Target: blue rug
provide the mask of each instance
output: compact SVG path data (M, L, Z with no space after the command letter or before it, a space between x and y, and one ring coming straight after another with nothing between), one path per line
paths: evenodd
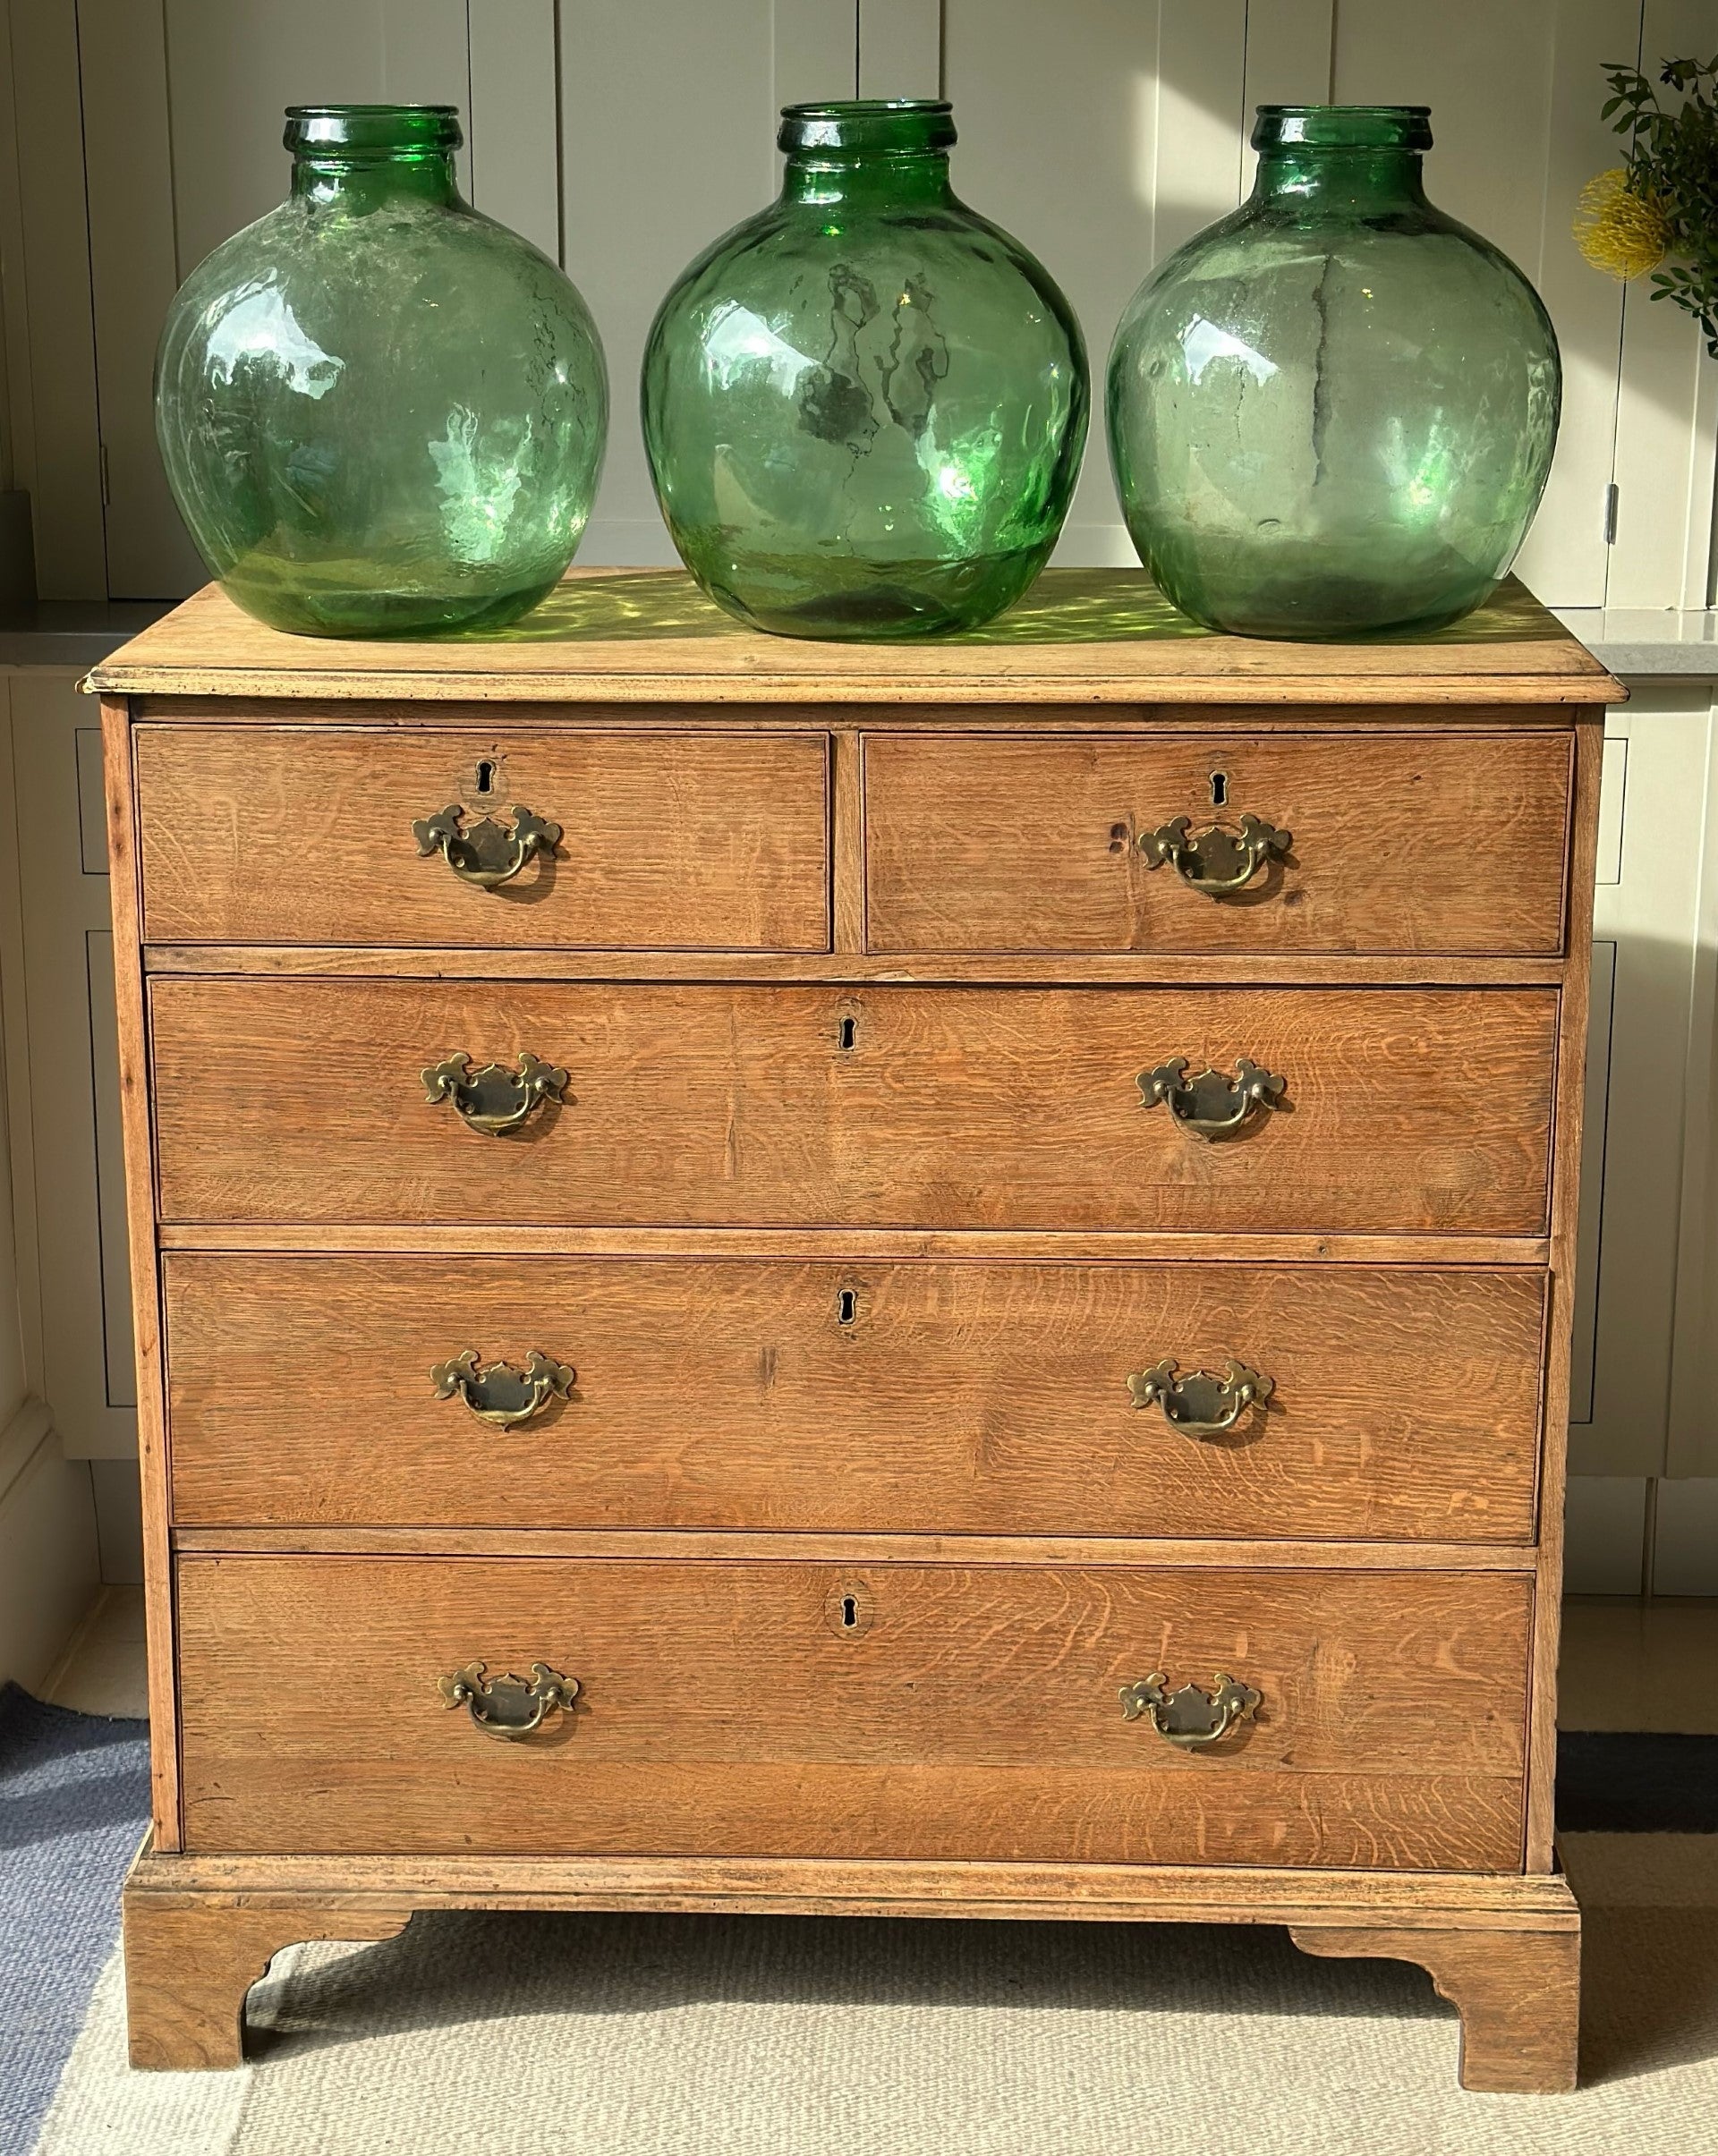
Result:
M9 1683L0 1689L0 2149L9 2156L30 2150L85 2016L93 1986L118 1937L120 1885L149 1819L149 1795L147 1723L89 1716L43 1703Z

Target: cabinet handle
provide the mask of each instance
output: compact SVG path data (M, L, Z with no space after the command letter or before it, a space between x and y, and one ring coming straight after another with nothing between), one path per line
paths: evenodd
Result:
M495 1137L519 1126L543 1099L560 1100L569 1075L566 1070L545 1064L530 1053L522 1054L516 1069L494 1062L473 1070L469 1056L457 1052L421 1072L429 1102L450 1099L458 1116L473 1129Z
M1220 1378L1202 1370L1178 1379L1175 1361L1166 1358L1127 1379L1135 1409L1159 1405L1167 1422L1178 1431L1195 1437L1216 1436L1231 1429L1254 1401L1267 1401L1274 1390L1274 1381L1231 1358Z
M579 1681L563 1676L541 1662L532 1662L529 1681L508 1672L489 1681L485 1676L487 1664L479 1659L437 1681L438 1689L447 1708L467 1707L472 1724L488 1734L515 1742L534 1733L552 1710L568 1710L580 1688Z
M572 1369L533 1349L521 1371L505 1361L481 1366L476 1349L469 1349L430 1370L437 1398L460 1397L472 1415L482 1422L505 1430L531 1421L557 1398L570 1398L576 1372Z
M468 831L461 828L465 811L456 803L412 825L421 857L429 858L439 853L455 875L466 883L489 890L515 878L539 852L549 857L562 836L562 828L516 804L511 808L512 829L488 814L474 821Z
M1159 1670L1144 1680L1119 1688L1124 1719L1131 1722L1144 1716L1161 1737L1182 1749L1193 1749L1216 1743L1241 1720L1251 1719L1261 1702L1261 1693L1220 1671L1214 1676L1210 1693L1189 1683L1173 1693L1168 1691L1166 1674Z
M1151 868L1170 862L1180 879L1192 888L1216 898L1241 890L1272 857L1285 856L1292 844L1292 834L1250 814L1242 814L1238 836L1213 826L1195 837L1191 833L1191 819L1182 815L1139 838L1137 846Z
M1173 1117L1185 1127L1209 1140L1237 1131L1257 1107L1272 1106L1285 1091L1286 1081L1244 1057L1236 1060L1234 1079L1210 1067L1188 1082L1186 1057L1176 1057L1136 1077L1146 1108L1166 1103Z

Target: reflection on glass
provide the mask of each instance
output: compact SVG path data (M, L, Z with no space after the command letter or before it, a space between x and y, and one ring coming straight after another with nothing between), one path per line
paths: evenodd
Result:
M961 204L949 190L948 151L955 138L948 106L940 102L857 103L789 107L779 137L788 158L779 200L721 239L689 267L663 304L647 344L642 382L644 435L658 496L677 548L703 589L738 617L777 632L834 638L897 638L950 632L988 620L1023 592L1047 558L1066 513L1084 441L1087 404L1085 358L1076 322L1048 274L1016 242Z
M1204 625L1263 636L1319 638L1451 622L1483 603L1510 566L1542 496L1554 444L1561 387L1556 339L1527 281L1494 247L1431 207L1421 187L1421 158L1432 138L1424 107L1265 107L1253 134L1261 155L1252 199L1161 264L1128 306L1113 344L1107 390L1110 447L1125 514L1138 551L1173 602Z
M607 389L600 347L583 301L557 267L523 239L473 211L457 195L452 160L461 132L449 106L294 107L285 137L295 157L290 200L216 250L188 279L170 310L157 365L157 429L174 497L205 560L242 607L277 628L319 634L422 633L508 622L540 600L565 573L590 514L605 440Z

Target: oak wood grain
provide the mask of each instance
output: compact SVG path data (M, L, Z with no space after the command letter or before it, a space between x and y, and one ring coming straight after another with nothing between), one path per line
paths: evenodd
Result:
M1532 1536L1545 1284L1535 1272L1404 1269L521 1259L255 1258L185 1255L166 1263L174 1516L180 1525L367 1523L419 1525L645 1526L1044 1535L1245 1536L1267 1521L1285 1537L1526 1541ZM1221 1438L1191 1438L1134 1402L1126 1379L1169 1355L1185 1373L1241 1361L1271 1379L1275 1391ZM521 1368L534 1349L576 1370L575 1396L506 1431L485 1427L457 1397L439 1397L428 1372L465 1350Z
M1447 728L1461 732L1563 733L1583 708L1627 700L1626 692L1607 678L1571 703L1561 692L1550 701L1491 700L1481 679L1457 702L1326 702L1313 695L1270 699L1138 696L1121 701L1082 701L1076 696L1011 701L1004 686L977 703L929 694L922 700L889 700L888 720L880 722L876 703L804 693L753 700L519 699L519 719L532 728L670 734L801 730L853 734L886 723L889 731L941 733L956 723L964 733L1032 731L1105 734L1126 732L1305 734L1351 728L1370 736L1417 735ZM223 694L133 694L129 700L134 721L142 724L217 723L231 728L310 723L425 732L463 728L487 731L497 723L494 694L429 699L388 689L350 698L327 698L315 683L292 683L277 693L254 694L239 675Z
M1393 1930L1579 1931L1579 1913L1563 1876L1300 1868L1030 1863L997 1861L645 1856L494 1856L468 1851L435 1855L159 1855L146 1847L134 1862L125 1890L170 1906L242 1899L257 1909L441 1907L557 1908L744 1908L765 1912L1007 1918L1051 1915L1070 1920L1316 1924L1323 1928L1374 1921Z
M219 1856L163 1855L146 1849L134 1863L124 1892L130 1981L133 1983L132 2063L188 2068L239 2062L234 1996L279 1946L297 1939L387 1937L417 1908L726 1912L1037 1921L1286 1923L1321 1932L1331 1950L1361 1922L1377 1924L1394 1957L1435 1960L1450 1974L1443 1933L1461 1932L1470 1961L1484 1940L1541 1942L1578 1932L1578 1914L1561 1878L1199 1867L792 1859Z
M1479 2092L1552 2094L1571 2091L1577 2084L1580 1948L1578 1930L1562 1924L1553 1929L1523 1928L1513 1932L1465 1928L1320 1927L1292 1923L1291 1935L1303 1951L1322 1957L1384 1958L1413 1962L1429 1970L1438 1992L1459 2009L1462 2033L1459 2074L1462 2087Z
M1364 1230L1540 1235L1544 1229L1556 997L1549 990L1025 990L370 983L169 979L151 985L161 1216L174 1221L557 1222L1193 1229L1212 1233ZM508 1062L526 1051L570 1071L567 1096L509 1138L481 1136L424 1095L421 1072L455 1051ZM1177 1056L1228 1069L1244 1056L1287 1079L1283 1107L1258 1112L1238 1140L1210 1143L1143 1101L1135 1076Z
M179 1602L187 1846L215 1852L634 1852L1332 1864L1413 1870L1519 1868L1528 1588L1504 1575L1179 1573L897 1566L646 1566L444 1559L181 1558ZM1184 1753L1119 1712L1118 1688L1162 1668L1179 1684L1224 1669L1263 1693L1258 1717L1210 1752ZM533 1741L501 1744L441 1702L436 1682L477 1657L497 1671L540 1660L581 1682L578 1702ZM863 1612L857 1630L841 1629L842 1596Z
M404 734L326 727L140 726L136 731L145 933L149 939L217 943L707 947L827 951L829 945L828 738L822 734L574 733L506 723L481 731ZM456 803L481 817L480 764L502 818L518 802L563 829L555 851L495 889L464 882L438 854L422 855L412 826Z
M702 597L682 571L577 570L527 618L491 635L438 642L297 638L270 630L244 615L214 585L195 595L92 671L93 687L133 694L378 696L626 700L823 699L889 702L928 693L952 701L1229 696L1261 700L1604 700L1614 686L1591 655L1512 580L1467 620L1417 639L1338 643L1278 642L1208 633L1168 606L1143 571L1046 571L1027 597L993 624L959 638L909 644L832 643L765 635L741 626Z
M270 1526L175 1527L173 1547L182 1554L540 1558L780 1564L882 1562L1038 1566L1048 1561L1070 1566L1271 1571L1500 1572L1532 1577L1537 1570L1535 1546L1517 1543L1162 1538L1135 1536L1038 1538L769 1530L572 1529L511 1525L497 1528L291 1524Z
M1579 728L1571 849L1569 969L1560 1000L1557 1089L1553 1143L1552 1321L1547 1366L1545 1436L1542 1466L1540 1575L1535 1612L1529 1741L1528 1864L1548 1871L1552 1862L1557 1729L1556 1689L1562 1591L1570 1362L1577 1279L1579 1198L1592 951L1592 893L1595 872L1603 737L1602 719L1595 714Z
M130 2066L135 2069L180 2071L237 2068L243 2061L243 2005L248 1990L263 1976L273 1956L289 1944L323 1939L383 1940L402 1931L412 1913L409 1906L358 1907L346 1900L318 1909L298 1898L288 1911L249 1906L227 1895L175 1899L128 1889L122 1898Z
M868 946L873 952L1397 953L1553 953L1561 949L1572 741L1569 736L1440 734L1374 741L1353 731L1323 735L1093 737L869 734L864 744ZM1180 816L1196 835L1216 826L1233 833L1246 812L1293 835L1288 861L1271 860L1241 891L1217 900L1185 884L1171 862L1152 866L1138 842Z
M757 1257L773 1260L883 1258L1010 1259L1113 1262L1168 1260L1250 1265L1265 1263L1542 1266L1549 1260L1549 1237L1445 1235L1377 1235L1249 1234L1246 1238L1173 1230L1022 1231L829 1228L546 1227L529 1224L511 1226L507 1246L521 1256ZM489 1256L496 1252L492 1231L483 1223L399 1227L348 1224L271 1224L162 1225L157 1238L161 1250Z
M181 1846L172 1566L169 1545L170 1493L157 1260L153 1234L155 1168L151 1127L147 1016L140 948L140 898L131 731L124 702L104 698L101 718L117 1022L117 1069L133 1325L149 1714L151 1728L151 1812L156 1846L166 1852Z
M906 956L845 950L820 955L628 950L559 952L540 948L147 944L146 973L440 978L481 972L489 979L861 983L1045 985L1179 985L1190 977L1186 955L1142 953L1054 956L990 953ZM1195 970L1202 986L1560 986L1566 970L1561 957L1477 957L1444 955L1201 955ZM858 933L863 921L863 893L849 872L852 895L846 932Z

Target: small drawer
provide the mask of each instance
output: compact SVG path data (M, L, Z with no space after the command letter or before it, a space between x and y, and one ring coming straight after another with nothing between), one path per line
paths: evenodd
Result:
M194 1555L177 1565L185 1846L191 1853L820 1855L1506 1871L1520 1864L1530 1585L1508 1575L911 1563ZM476 1717L523 1731L503 1739Z
M875 952L1553 955L1561 950L1572 738L1567 732L1355 732L1084 735L871 734L864 750L868 948Z
M178 1524L737 1529L1010 1535L1530 1541L1533 1527L1546 1277L1535 1269L899 1260L361 1257L171 1253L164 1263L174 1510Z
M495 730L143 724L135 734L144 940L245 944L822 951L829 942L828 737L820 734L601 732L518 724L511 715Z
M1557 999L1554 989L1155 989L565 984L160 978L152 984L151 1029L161 1218L174 1222L484 1222L501 1239L518 1223L608 1226L895 1227L1534 1235L1544 1233Z

